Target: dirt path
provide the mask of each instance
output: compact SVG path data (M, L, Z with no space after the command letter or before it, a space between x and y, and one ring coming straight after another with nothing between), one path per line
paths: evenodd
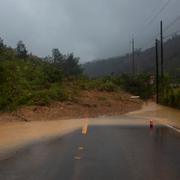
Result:
M128 114L136 116L145 117L154 120L156 120L164 124L167 124L178 128L179 130L180 128L180 110L164 106L160 105L155 104L157 103L151 102L147 102L146 104L145 102L141 110L136 111L128 113Z

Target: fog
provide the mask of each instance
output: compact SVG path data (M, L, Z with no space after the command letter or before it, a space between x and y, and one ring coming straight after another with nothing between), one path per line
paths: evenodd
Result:
M81 63L95 59L121 55L130 52L131 48L131 39L133 35L135 39L136 48L144 48L149 47L154 43L154 38L158 35L159 29L159 21L163 19L165 27L175 19L179 15L180 1L178 0L0 0L0 37L2 37L7 45L14 47L16 46L17 41L22 40L26 44L28 51L39 56L51 55L51 48L59 48L62 53L74 52L75 55L81 57ZM165 35L177 31L180 26L180 21L178 21L165 31Z

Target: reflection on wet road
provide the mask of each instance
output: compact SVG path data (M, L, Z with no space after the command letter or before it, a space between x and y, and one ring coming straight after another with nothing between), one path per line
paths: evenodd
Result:
M152 130L145 126L112 125L110 126L90 125L88 128L88 133L83 134L81 129L75 131L71 133L47 142L40 142L20 150L16 154L5 160L0 161L0 179L3 180L59 180L59 179L66 180L117 180L122 179L127 180L131 179L136 180L176 180L180 179L180 158L179 154L180 150L180 135L176 132L168 128L161 126L159 126Z

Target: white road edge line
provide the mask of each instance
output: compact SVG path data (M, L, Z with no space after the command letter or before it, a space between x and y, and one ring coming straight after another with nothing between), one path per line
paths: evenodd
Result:
M180 130L170 125L166 124L165 123L166 126L178 132L179 134L180 132Z

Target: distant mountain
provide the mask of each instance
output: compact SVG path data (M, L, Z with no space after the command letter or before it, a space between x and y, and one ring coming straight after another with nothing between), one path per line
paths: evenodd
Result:
M97 60L83 64L84 71L88 76L93 77L102 76L112 74L132 73L132 58L131 54L127 54L124 56L114 57L106 59L98 60ZM167 72L177 78L180 78L180 35L175 35L164 43L164 64L165 72ZM136 50L135 55L136 72L138 73L145 72L154 73L155 71L155 48L153 47L141 52L141 49Z

